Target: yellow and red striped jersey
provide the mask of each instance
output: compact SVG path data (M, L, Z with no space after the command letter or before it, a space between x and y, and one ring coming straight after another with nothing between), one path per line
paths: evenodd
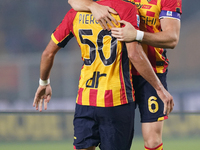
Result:
M78 43L81 49L82 59L84 63L82 67L80 76L78 93L76 101L78 104L83 105L103 107L111 107L120 105L135 101L134 95L134 91L132 83L132 66L128 58L125 43L117 41L117 39L111 36L111 31L103 30L96 20L94 18L91 13L85 12L77 12L71 9L66 15L59 26L55 30L52 35L52 39L58 46L63 47L65 46L71 37L75 36ZM103 0L98 2L99 4L106 5L112 8L119 13L112 16L117 20L125 20L131 23L134 27L138 28L138 16L137 9L135 5L129 2L120 0Z
M180 19L180 16L182 12L182 0L129 0L136 4L137 7L139 12L140 18L140 30L150 32L152 33L161 32L161 28L160 19L167 17L168 18L176 19ZM164 73L168 67L169 61L166 55L166 50L162 48L156 48L148 45L142 44L143 48L147 55L156 73ZM139 73L134 69L133 73L134 75L138 75Z

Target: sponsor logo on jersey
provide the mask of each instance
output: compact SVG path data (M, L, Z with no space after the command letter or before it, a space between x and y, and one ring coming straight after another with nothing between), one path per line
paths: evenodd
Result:
M153 6L147 5L143 5L142 8L145 9L149 9Z

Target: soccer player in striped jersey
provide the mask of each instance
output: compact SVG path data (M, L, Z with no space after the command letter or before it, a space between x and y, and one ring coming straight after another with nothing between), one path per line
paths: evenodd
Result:
M138 71L155 89L158 94L162 97L173 98L165 89L153 70L148 59L145 54L140 43L136 42L124 43L111 36L111 32L107 30L104 30L94 18L92 14L88 12L76 12L75 10L71 9L65 16L60 24L51 35L51 40L42 54L40 68L40 77L39 86L36 92L33 105L37 110L42 111L43 100L44 102L44 109L47 109L47 103L50 100L52 92L50 84L50 72L53 65L54 58L59 49L65 46L72 37L75 37L80 47L82 56L83 64L81 71L79 83L79 88L76 101L76 106L74 118L74 145L75 149L90 150L94 150L97 145L103 150L110 150L114 149L119 150L129 150L131 146L133 136L134 128L135 96L132 81L132 63ZM99 4L109 6L118 13L112 16L118 21L122 19L129 22L138 30L139 18L136 6L130 2L119 0L103 0L98 2ZM117 27L121 27L119 23Z
M132 27L128 22L124 21L118 21L126 26L125 27L119 28L111 28L112 36L116 37L120 41L126 41L128 42L137 40L142 43L143 48L149 59L152 65L154 70L167 90L166 78L169 61L166 55L166 48L174 48L177 44L179 39L180 27L180 16L182 12L182 0L129 0L136 4L139 12L141 22L140 23L140 31ZM163 120L168 119L168 114L172 111L173 107L173 100L165 99L160 99L153 88L140 76L138 72L134 68L133 75L133 84L135 91L136 98L136 102L139 108L141 116L142 127L142 131L146 150L163 150L162 137ZM68 0L72 7L78 11L91 11L94 16L99 22L104 29L109 29L106 22L112 26L111 19L114 23L115 20L110 13L116 13L112 9L98 4L90 0Z

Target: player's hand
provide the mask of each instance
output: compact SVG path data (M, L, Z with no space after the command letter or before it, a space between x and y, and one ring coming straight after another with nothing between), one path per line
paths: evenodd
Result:
M166 115L169 115L170 112L172 112L174 105L174 103L172 95L163 87L161 90L157 91L157 93L161 100L163 101L164 105L164 109L163 113Z
M108 23L111 27L115 27L113 23L112 24L112 20L117 26L118 24L118 23L115 19L110 13L115 14L117 14L117 12L109 7L108 6L104 6L96 3L93 3L92 7L90 7L90 9L94 17L99 23L104 30L107 29L109 32L110 30L110 29L107 24Z
M35 107L37 111L39 108L40 113L42 110L43 100L44 102L44 108L46 111L47 107L47 102L48 104L51 98L52 92L52 90L50 84L46 86L43 86L39 85L39 86L35 94L35 95L33 103L33 107Z
M111 33L112 33L111 35L116 38L117 38L117 40L121 41L130 42L134 41L136 39L137 31L131 24L132 23L130 23L126 21L122 20L117 22L120 22L118 23L124 24L124 27L119 28L113 27L115 28L111 28Z

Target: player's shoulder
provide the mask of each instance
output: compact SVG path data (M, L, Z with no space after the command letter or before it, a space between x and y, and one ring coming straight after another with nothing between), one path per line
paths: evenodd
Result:
M75 17L77 13L78 12L73 9L70 9L66 14L63 20L65 21L66 19L66 21L73 20Z
M131 7L135 7L135 2L132 0L118 0L119 2L117 3L122 3L120 4L125 5Z
M117 12L120 17L124 16L122 17L124 17L131 14L136 14L137 12L137 8L133 0L100 0L102 1L97 1L99 4L111 7L113 9Z
M118 0L118 5L116 6L120 8L119 9L124 11L125 14L127 11L133 10L137 10L137 8L133 0L132 1L130 0Z
M76 14L78 12L76 11L72 8L67 12L66 16L67 15L70 15L68 16Z
M115 6L113 7L118 6L122 6L120 7L129 6L131 7L136 4L134 2L133 0L100 0L95 2L97 2L97 3L109 6L110 5Z
M129 5L132 4L130 5L135 5L135 1L133 0L121 0L127 3L129 3Z
M161 0L161 6L162 10L171 11L176 12L181 14L182 12L182 0Z
M181 7L182 5L182 0L161 0L160 3L161 1L161 5L168 5L177 6Z

